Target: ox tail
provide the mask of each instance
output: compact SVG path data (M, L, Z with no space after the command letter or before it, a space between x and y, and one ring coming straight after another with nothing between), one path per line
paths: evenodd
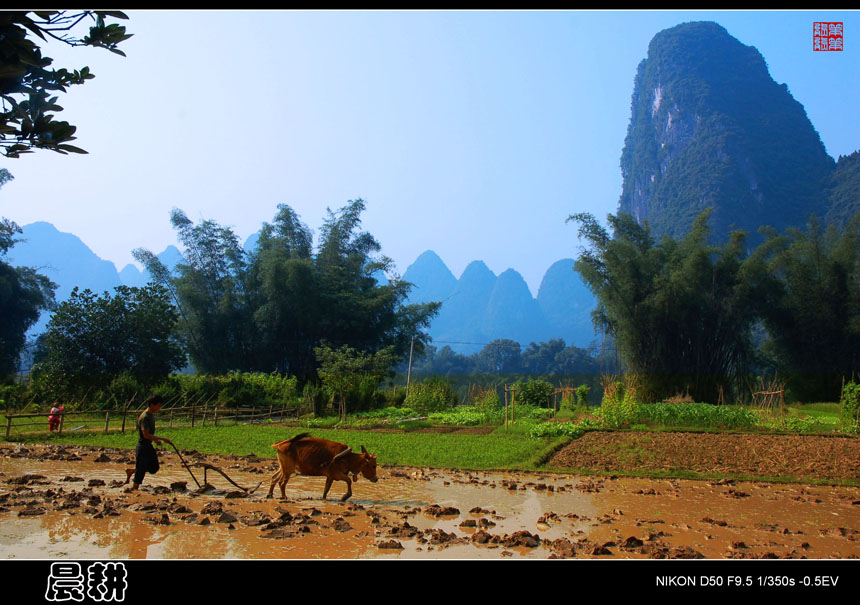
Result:
M311 434L307 433L301 433L289 439L280 441L276 443L271 446L273 449L277 449L283 451L288 448L290 443L304 438L309 436Z

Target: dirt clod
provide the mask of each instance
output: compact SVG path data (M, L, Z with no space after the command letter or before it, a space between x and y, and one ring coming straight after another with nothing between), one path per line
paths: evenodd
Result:
M424 511L425 514L432 517L457 516L461 513L458 508L452 507L443 507L437 504L433 504L435 505L428 506Z

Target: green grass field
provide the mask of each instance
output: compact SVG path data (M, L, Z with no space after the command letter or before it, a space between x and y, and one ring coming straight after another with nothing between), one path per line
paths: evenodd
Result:
M384 464L482 470L499 469L526 470L538 468L550 453L566 440L533 438L518 432L505 433L499 431L489 434L454 434L412 431L402 432L380 432L356 430L310 429L268 425L236 425L226 427L158 428L158 435L171 439L181 452L193 450L208 454L254 455L275 460L275 453L271 444L302 432L310 432L312 436L346 443L356 451L363 445ZM77 432L61 434L36 433L20 436L19 442L61 444L133 449L138 438L134 432Z
M552 453L587 431L600 428L599 420L586 413L578 424L571 422L544 422L547 410L528 410L506 431L499 420L470 408L461 408L414 421L415 413L405 409L393 408L351 416L341 423L336 417L304 420L293 426L263 422L213 427L168 426L166 418L158 418L158 435L170 438L181 451L196 451L207 454L255 455L264 458L276 458L270 444L307 431L313 436L346 443L356 451L363 445L384 464L479 470L541 470ZM705 404L652 404L643 412L641 421L630 428L640 431L682 431L829 434L839 430L839 403L812 403L789 406L785 415L770 415L737 406L709 406ZM80 421L70 421L62 435L41 430L16 433L12 438L17 442L80 445L133 449L138 436L134 430L103 432L103 420L95 417L85 430L69 430ZM427 429L432 426L475 426L481 424L491 433L435 432Z

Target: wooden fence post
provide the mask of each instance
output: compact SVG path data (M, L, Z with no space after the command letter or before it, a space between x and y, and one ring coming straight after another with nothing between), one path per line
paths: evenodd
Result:
M8 442L8 438L9 440L11 430L12 422L12 417L8 416L6 416L7 420L6 432L5 437Z
M194 428L195 416L195 402L192 402L191 411L191 427Z
M507 432L508 426L508 393L507 384L504 384L504 392L505 414L505 429Z
M109 424L110 410L106 411L104 432L107 433L109 428Z
M64 419L65 413L61 413L60 416L60 421L58 430L58 434L61 434L64 424Z

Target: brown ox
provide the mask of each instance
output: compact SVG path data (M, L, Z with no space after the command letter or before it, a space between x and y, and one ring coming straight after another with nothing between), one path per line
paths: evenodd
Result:
M285 498L285 488L290 476L295 472L310 476L326 476L326 482L322 499L326 497L334 480L347 482L347 491L340 501L345 501L352 496L350 472L357 481L359 473L372 482L376 482L376 457L370 454L361 446L362 454L353 453L346 444L317 438L310 438L306 432L289 439L275 443L271 447L277 449L279 469L273 474L268 497L272 497L275 483L279 485L282 498Z

